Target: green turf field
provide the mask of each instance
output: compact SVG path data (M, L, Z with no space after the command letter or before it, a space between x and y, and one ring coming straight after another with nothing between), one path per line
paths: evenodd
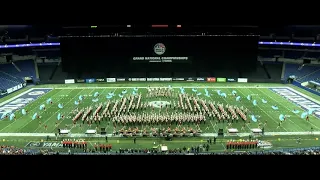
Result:
M46 134L57 132L56 122L58 122L58 127L62 129L70 129L72 134L83 134L88 129L94 129L98 126L98 133L101 127L105 127L109 135L113 130L113 125L107 121L103 121L99 126L94 124L90 127L86 124L80 128L78 124L74 127L71 119L75 116L70 113L77 107L82 108L90 106L94 107L97 103L98 104L107 102L106 96L111 92L119 95L125 88L130 95L134 88L139 88L138 92L142 94L142 102L155 101L173 101L175 100L160 98L146 98L147 90L147 86L158 87L168 87L169 84L173 86L173 91L179 93L179 88L184 86L186 94L194 94L191 88L196 88L198 93L203 93L198 97L204 100L219 103L246 107L249 111L247 116L250 123L245 124L245 129L241 129L244 124L242 120L232 123L230 128L234 128L238 129L240 133L250 133L252 128L258 128L258 123L268 121L265 127L265 132L272 132L274 136L268 137L280 146L277 147L295 147L296 144L292 137L289 144L285 145L285 140L281 141L276 140L283 134L280 133L291 132L293 133L310 132L311 127L316 132L320 131L320 119L314 116L310 116L310 121L308 122L300 117L300 114L296 114L291 111L295 109L303 112L304 110L296 105L270 90L269 87L290 87L316 100L320 101L320 97L292 86L287 86L280 84L263 84L241 83L187 83L126 83L102 84L82 84L60 85L45 85L35 86L31 88L52 88L52 90L25 106L24 109L28 111L27 115L22 115L21 110L15 112L16 119L10 121L8 117L0 121L0 131L2 138L6 139L5 143L23 143L44 139ZM207 120L206 124L200 126L203 133L217 133L219 128L226 129L227 124L216 120ZM183 144L191 145L193 143L200 143L204 138L182 138L179 146ZM9 100L30 89L30 88L19 91L0 99L0 103L4 103ZM305 146L310 146L319 144L314 137L307 136ZM288 116L286 121L278 128L280 114L284 114ZM86 98L77 106L73 103L78 99L81 94ZM91 101L95 92L100 93L98 102ZM216 90L220 90L228 95L226 98L219 96ZM237 91L237 96L241 96L241 101L236 101L236 97L232 95L232 91ZM259 118L257 122L252 122L250 115L254 115ZM42 118L32 120L32 114L36 113ZM28 133L42 133L44 135L38 134L39 137L28 136ZM223 150L223 143L219 142L221 147L217 147L213 150ZM42 103L46 105L46 110L40 110L39 108ZM56 116L60 113L64 118L58 121ZM52 99L53 104L45 104L48 98ZM205 92L205 88L209 91L210 97L204 96ZM151 143L155 140L141 140L140 142ZM258 104L255 107L251 101L257 100ZM131 140L126 139L124 144L131 144ZM275 110L270 107L275 104L279 109ZM3 133L16 133L10 137ZM59 102L65 106L61 109L58 107ZM114 96L112 100L121 99L118 96ZM247 100L247 95L251 95L251 100ZM262 103L263 98L268 103ZM178 143L179 141L168 142L171 143ZM101 141L96 139L91 142ZM43 127L47 125L47 130ZM119 125L117 129L122 128ZM27 134L16 134L18 133L25 133ZM27 139L21 139L22 136ZM150 112L150 109L145 111ZM196 127L192 124L191 127ZM141 125L140 129L144 128Z

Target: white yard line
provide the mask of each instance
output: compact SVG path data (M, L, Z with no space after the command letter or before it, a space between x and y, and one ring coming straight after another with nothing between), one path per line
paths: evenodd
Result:
M272 119L276 124L279 123L275 120L273 120L275 119L271 116L258 105L257 105L259 109ZM283 127L282 128L287 132L289 131ZM240 90L238 91L242 92L240 93L244 95L244 93ZM253 93L252 90L251 93Z
M49 89L53 90L53 88L32 88L28 90L23 92L22 93L7 100L1 103L0 102L0 106L2 106L20 97L28 93L33 90L40 89ZM49 90L48 94L50 92Z
M261 92L264 94L265 94L270 98L274 100L276 100L265 93L263 91L259 90ZM319 127L315 125L311 122L309 120L309 123L313 125L315 127L319 129L320 129ZM289 111L291 111L289 108L283 105L280 106L284 107ZM299 117L300 119L301 117L297 114L293 114ZM285 100L291 103L294 103L288 100ZM293 124L297 124L295 123L290 120ZM304 130L304 129L299 126L300 128L300 129ZM281 97L280 95L279 97Z
M0 132L13 124L16 124L14 123L18 122L18 120L26 116L22 116L18 118L14 120L15 121L11 123L6 126L0 130ZM41 96L39 96L36 100L27 104L24 108L25 108L29 105L31 105L31 104L36 102L37 101L38 101ZM36 106L29 111L30 112L31 112L35 109L39 107L37 106ZM61 91L57 91L59 92L56 92L53 96L59 93ZM43 96L47 95L49 92L48 93L41 95ZM47 101L45 100L46 101L41 101L44 103ZM27 115L29 115L28 113Z
M264 92L260 90L257 90L264 94L271 99L276 102L278 101L276 100L272 97ZM289 119L289 123L290 122L299 128L303 131L304 131L304 129ZM280 103L281 106L286 108L286 109L290 111L290 109L285 106L281 104Z
M106 90L104 90L100 93L98 94L103 94ZM96 102L93 102L89 105L91 106ZM94 89L89 93L91 94L95 89ZM70 132L73 128L73 125L70 130ZM115 91L114 90L114 92L115 92Z
M244 123L246 124L246 126L249 130L251 132L251 128L250 125L244 121ZM242 100L240 101L240 104L242 104L243 107L245 108L247 108L246 105L244 103L242 103ZM251 121L251 119L248 119L249 123ZM249 111L251 111L248 107ZM230 92L232 94L232 91ZM227 102L228 105L228 102L225 100ZM244 95L244 94L242 93ZM229 92L229 91L228 91ZM229 94L229 93L228 94Z
M76 99L78 96L80 92L78 93L77 94L77 95L73 97L70 101ZM73 111L69 112L70 113L65 116L66 117L68 117L72 112ZM94 90L94 89L89 93L90 95ZM60 125L63 120L59 122L59 126ZM82 91L81 89L81 93L85 90L83 89ZM73 130L73 125L70 130L70 132L72 128ZM68 104L71 102L66 103Z
M64 106L67 105L76 98L79 94L83 92L85 90L82 90L79 92L72 98L68 101L66 102L68 103L64 104ZM48 118L47 119L47 120L43 122L43 124L47 123L50 119L51 120L52 117L62 110L63 109L59 109L59 110L55 112ZM41 127L39 127L32 132L34 133ZM66 95L68 95L73 91L71 91ZM31 121L27 124L28 125ZM26 126L25 124L24 128ZM21 130L23 128L22 126ZM59 101L58 99L57 102ZM62 99L61 97L60 99Z
M320 102L308 96L301 93L290 87L284 86L269 87L261 86L263 87L245 86L230 86L232 87L226 86L201 86L196 88L201 89L207 88L210 89L215 89L222 88L227 89L232 88L241 89L245 88L246 89L260 89L281 88L286 88L292 91L293 92L298 94L312 101L320 104ZM83 89L81 90L90 89L112 89L125 88L123 89L136 88L133 86L129 87L115 86L113 87L73 87L51 88L32 88L24 92L1 103L0 102L0 106L4 105L28 93L33 90L38 89L72 89L72 90L77 89ZM36 134L43 136L46 134L50 134L50 135L54 136L54 133L0 133L0 136L33 136ZM273 136L274 134L281 135L303 135L310 134L310 132L266 132L265 134L271 133ZM23 117L22 115L20 118L19 118L14 122L5 127L0 130L1 131L5 129L9 126L16 122L19 119ZM320 132L314 132L312 133L316 135L319 134L320 136ZM86 136L82 134L75 134L73 135L80 136ZM264 111L259 107L262 111L270 117L270 115ZM165 87L163 86L153 86L153 88L161 87ZM141 87L135 86L138 88L149 88L147 87ZM186 88L194 88L194 86L190 87L183 87ZM35 108L39 108L37 107L34 108L29 111L33 111ZM274 99L268 95L266 95L270 97L268 98ZM213 126L212 122L210 121L211 125ZM175 88L181 88L179 87L172 87ZM320 129L320 128L316 126L312 124L319 129ZM270 119L274 120L274 117ZM31 103L27 105L27 106L31 104ZM287 131L285 128L283 129ZM300 129L302 129L301 126ZM48 93L44 94L45 95Z
M215 124L214 126L211 120L209 120L212 126L214 131L217 132L215 128Z
M224 150L226 150L226 145L225 147L224 143L221 143L222 147L223 145Z
M29 121L28 123L18 129L18 133L22 129L31 123L32 121L34 121L34 120ZM46 111L41 111L38 115L40 115ZM62 97L57 100L58 101L63 98ZM70 91L68 94L70 94L72 91ZM52 117L55 114L53 113ZM54 95L57 95L58 93ZM59 93L60 93L60 92ZM49 108L48 108L49 109ZM22 116L23 117L23 116Z

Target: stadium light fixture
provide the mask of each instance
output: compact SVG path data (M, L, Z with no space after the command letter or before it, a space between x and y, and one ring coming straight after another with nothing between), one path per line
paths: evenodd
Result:
M310 43L306 43L290 42L273 42L259 41L258 44L261 45L276 45L291 46L295 46L312 47L320 47L320 43L314 43L316 42ZM4 45L0 45L0 49L11 48L16 48L33 47L50 46L60 46L60 45L59 41L58 43L38 43L22 44L18 44Z

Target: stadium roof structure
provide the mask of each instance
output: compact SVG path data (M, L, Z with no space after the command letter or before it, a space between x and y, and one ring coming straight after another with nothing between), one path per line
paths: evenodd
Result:
M206 35L223 34L227 35L238 34L260 35L260 41L297 42L319 42L320 38L320 26L312 25L301 25L271 26L245 25L204 25L172 24L168 25L164 24L134 25L136 24L116 25L101 25L94 24L90 25L0 25L0 34L2 42L0 40L1 45L10 44L18 44L24 42L58 42L58 36L67 36L82 35L86 36L95 35L133 35L138 34L151 35L166 34L173 35L177 34L198 35Z

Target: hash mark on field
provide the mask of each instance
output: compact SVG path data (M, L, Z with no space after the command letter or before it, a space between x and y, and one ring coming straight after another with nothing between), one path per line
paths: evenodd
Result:
M36 108L39 106L36 106L35 105L37 101L37 100L41 100L39 99L36 100L31 102L25 106L23 107L26 108L30 106L31 107L35 106L36 107L32 108L29 112L30 113ZM17 121L23 117L24 117L26 116L21 116L18 118L13 122L9 124L0 130L0 132L16 123ZM44 96L48 95L50 93L55 91L51 91L43 95ZM33 90L38 88L31 88L33 89L29 89L31 90L27 92L27 93ZM58 94L61 91L57 91L54 95ZM44 102L46 101L41 101L43 102L38 104L41 104L46 103ZM18 96L15 98L21 97L19 96L23 96L21 95L16 95ZM22 94L25 95L23 94L27 94L25 93ZM29 115L28 113L27 116ZM14 97L13 99L15 99Z
M275 99L268 94L267 94L264 92L260 90L257 91L259 91L266 95L271 99L275 101ZM303 131L306 131L302 128L297 124L290 120L289 120L291 123L298 127ZM286 109L291 112L289 108L281 103L279 104ZM289 101L286 100L285 102L287 103ZM295 114L295 115L299 117L299 115ZM319 129L316 125L315 127L317 127Z
M22 127L21 127L16 131L18 132L22 129L28 125L33 121L35 120L32 120L26 124ZM57 94L52 95L52 97L56 95L61 92L63 91L60 91L56 93ZM42 114L47 111L41 111L43 112L39 113L40 116ZM32 108L32 112L36 107L37 109L37 106L33 109ZM51 108L52 106L47 109L47 110ZM71 92L70 90L69 94ZM21 117L23 117L22 115Z
M47 119L43 124L46 124L53 116L54 115L61 111L62 109L57 110L59 111L53 112L55 113L48 118ZM67 102L64 106L67 107L67 105L73 100L71 99L68 101ZM82 90L76 94L75 97L76 99L77 97L77 96L84 90ZM40 127L40 126L35 130L33 131L36 132ZM69 95L73 90L68 93ZM69 115L71 113L70 111Z
M215 132L217 132L215 128L215 125L213 125L212 120L209 120Z
M257 107L263 112L265 113L263 114L266 114L268 116L277 124L277 122L278 121L274 120L275 119L271 116L258 105ZM246 96L245 95L239 88L239 91L242 95ZM288 132L288 130L286 128L282 127L284 130ZM250 90L249 90L249 91L253 92Z

